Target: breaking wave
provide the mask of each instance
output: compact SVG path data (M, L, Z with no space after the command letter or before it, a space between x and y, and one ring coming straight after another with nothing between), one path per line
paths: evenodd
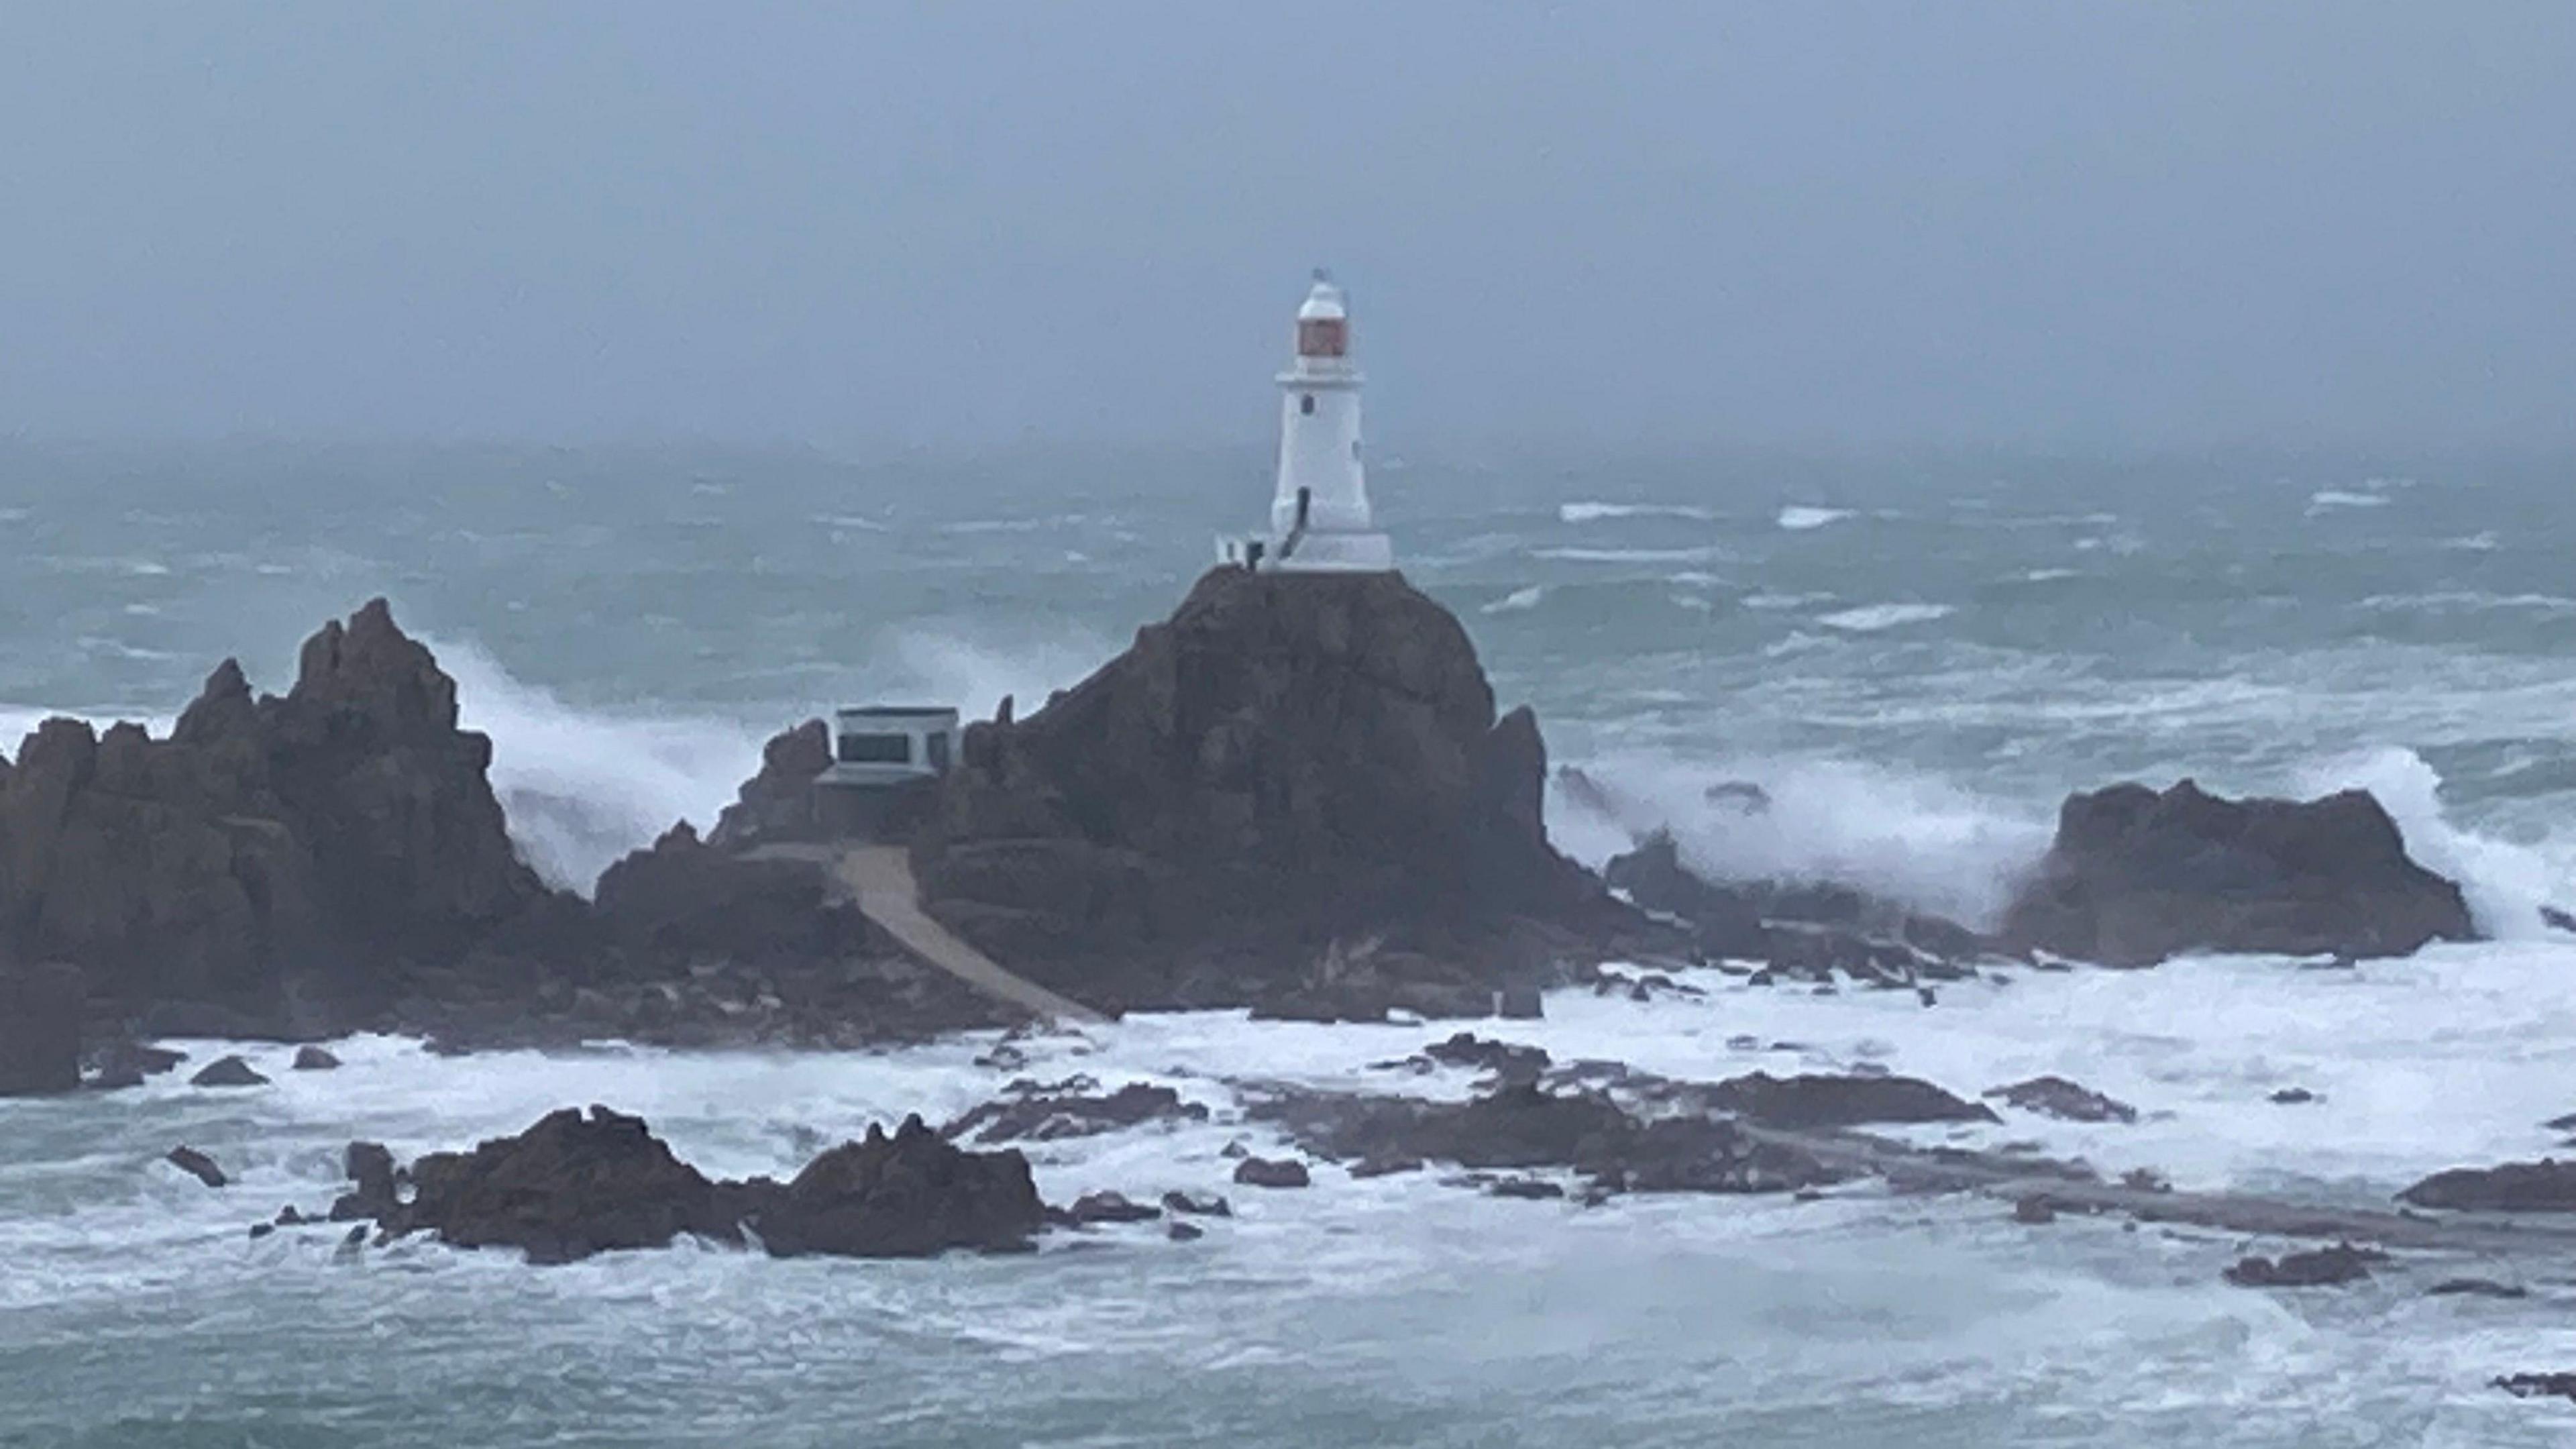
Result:
M1790 505L1782 508L1777 515L1777 526L1784 530L1803 531L1820 528L1853 516L1853 510L1809 505Z
M1951 605L1920 603L1886 603L1856 607L1819 616L1815 622L1828 627L1849 632L1875 632L1905 625L1939 620L1955 612Z
M1716 517L1711 510L1690 505L1589 501L1577 501L1560 504L1558 511L1560 521L1571 526L1604 520L1635 517L1673 517L1706 521Z
M1482 606L1481 612L1489 615L1528 610L1537 606L1545 596L1546 588L1542 585L1532 585L1515 590Z
M2440 797L2442 780L2435 768L2411 749L2388 747L2345 755L2310 768L2297 783L2300 794L2313 796L2351 787L2369 791L2398 824L2410 859L2460 884L2476 925L2485 934L2503 940L2537 939L2550 935L2539 914L2543 904L2565 905L2576 896L2570 889L2570 872L2545 849L2481 835L2452 823Z

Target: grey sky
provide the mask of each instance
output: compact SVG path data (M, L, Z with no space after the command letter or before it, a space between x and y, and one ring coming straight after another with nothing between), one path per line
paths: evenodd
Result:
M953 5L391 4L328 0L146 6L0 1L0 433L289 435L873 441L1266 436L1273 369L1308 265L1328 261L1354 290L1379 437L1412 444L1517 435L1769 443L2566 443L2576 427L2576 5L1617 4Z

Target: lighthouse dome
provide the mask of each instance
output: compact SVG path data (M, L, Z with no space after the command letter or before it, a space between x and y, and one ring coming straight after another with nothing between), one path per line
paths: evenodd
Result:
M1299 321L1342 320L1348 317L1343 290L1325 277L1317 276L1309 295L1297 313Z

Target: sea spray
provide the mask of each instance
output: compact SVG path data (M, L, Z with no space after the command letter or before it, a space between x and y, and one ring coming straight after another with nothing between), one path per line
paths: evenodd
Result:
M1647 828L1669 828L1689 865L1714 879L1828 882L1849 885L1974 925L1990 925L2008 902L2013 887L2047 849L2054 826L2046 816L1977 795L1939 778L1842 761L1742 760L1709 765L1650 756L1623 756L1582 767L1623 804L1612 820L1560 793L1551 800L1550 831L1562 850L1595 866ZM1761 793L1718 788L1751 784Z
M685 818L706 830L758 764L764 730L740 721L685 715L639 716L584 710L515 677L470 640L439 640L431 645L443 668L457 681L462 723L493 738L492 782L524 859L553 885L586 892L607 866Z
M2501 940L2536 939L2548 934L2539 912L2544 904L2564 907L2576 898L2576 872L2570 872L2568 850L2516 843L2470 832L2451 823L2441 799L2442 777L2422 756L2406 748L2386 747L2339 757L2307 770L2297 788L2306 796L2354 787L2370 792L2397 823L2409 856L2418 863L2460 884L2478 930Z

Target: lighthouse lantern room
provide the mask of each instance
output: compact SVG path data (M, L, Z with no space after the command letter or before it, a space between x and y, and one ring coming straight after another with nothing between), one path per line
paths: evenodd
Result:
M1296 318L1294 360L1276 379L1283 393L1276 491L1267 536L1221 543L1222 559L1262 572L1387 572L1394 567L1390 539L1374 528L1361 458L1360 375L1350 355L1350 321L1344 292L1320 269Z

